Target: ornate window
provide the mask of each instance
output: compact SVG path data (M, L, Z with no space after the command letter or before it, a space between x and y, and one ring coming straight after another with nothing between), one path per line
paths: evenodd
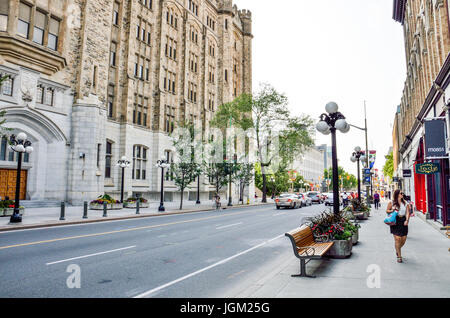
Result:
M50 106L54 106L54 98L55 92L54 88L48 87L42 84L37 85L36 96L36 101L37 103L46 105Z

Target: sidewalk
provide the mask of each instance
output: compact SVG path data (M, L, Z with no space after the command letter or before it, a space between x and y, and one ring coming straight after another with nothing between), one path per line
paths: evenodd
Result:
M450 297L450 276L448 270L450 263L450 240L417 216L410 219L408 240L402 249L403 263L397 263L394 246L394 240L387 225L383 223L387 203L382 203L381 208L377 210L373 209L368 220L360 221L359 240L358 244L353 246L352 255L346 259L314 260L307 264L306 269L308 274L316 275L316 278L307 278L291 277L291 274L299 274L299 261L293 254L291 245L286 237L285 244L279 244L279 247L290 251L281 254L278 262L278 268L274 266L272 272L255 282L251 286L239 292L235 297L252 298L307 298L314 297L345 298L349 297L362 298L392 297L396 298L419 297ZM374 269L379 271L379 288L373 288L376 274Z
M60 207L27 208L22 218L22 223L9 224L10 216L4 216L0 217L0 232L5 231L43 227L50 226L67 225L126 219L187 213L216 210L213 206L214 202L209 200L197 205L194 201L188 201L183 203L183 210L179 209L180 202L164 202L165 212L158 212L159 202L149 202L149 208L140 208L138 216L135 208L124 208L120 210L107 210L107 217L103 217L103 210L88 210L88 218L83 220L83 206L66 206L65 211L65 220L60 220ZM273 204L273 200L268 198L266 203L261 203L260 199L255 203L248 205L241 205L236 203L231 207L227 207L227 202L222 203L222 209L229 209L247 207L268 204Z

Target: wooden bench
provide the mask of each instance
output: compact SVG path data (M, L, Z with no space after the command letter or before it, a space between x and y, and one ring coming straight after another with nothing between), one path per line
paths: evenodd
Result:
M315 241L312 230L309 226L303 226L303 227L295 229L284 234L291 240L295 256L300 259L300 274L290 276L295 277L310 277L314 278L315 276L306 274L306 261L308 258L308 262L312 259L319 259L323 257L327 251L331 248L334 243L332 242L320 243Z

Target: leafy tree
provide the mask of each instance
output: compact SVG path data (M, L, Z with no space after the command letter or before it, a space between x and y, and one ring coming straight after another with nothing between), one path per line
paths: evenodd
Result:
M243 194L246 186L249 186L251 181L253 180L254 174L254 164L252 163L240 163L238 164L237 165L237 169L235 175L235 180L239 183L240 197L239 201L243 202Z
M383 173L385 176L389 176L391 179L392 181L393 177L394 170L393 159L393 152L391 151L386 157L385 155L386 160L385 164L383 167Z
M252 128L254 132L252 137L255 141L262 185L258 188L262 189L263 195L262 202L267 202L267 169L280 165L285 168L293 159L295 154L312 145L313 122L308 116L296 117L292 117L287 106L288 101L286 96L277 92L273 87L264 83L261 87L260 92L255 95L245 94L241 95L232 102L220 106L211 124L217 127L224 128L229 126L230 120L237 127L245 130ZM277 139L275 133L276 128L280 132L278 140L278 151L270 151L271 147Z
M346 172L343 167L338 167L339 188L343 188L345 190L350 190L357 187L357 178L353 175ZM333 187L333 177L332 168L328 169L324 169L324 178L327 179L331 179L329 187L331 190Z
M202 170L200 164L196 163L194 155L194 147L191 145L194 137L194 128L193 124L186 122L178 125L178 127L187 129L190 134L184 134L183 131L177 130L174 131L171 136L173 145L175 149L175 161L171 164L170 171L174 177L174 183L181 192L180 210L182 211L184 194L185 189L200 175Z

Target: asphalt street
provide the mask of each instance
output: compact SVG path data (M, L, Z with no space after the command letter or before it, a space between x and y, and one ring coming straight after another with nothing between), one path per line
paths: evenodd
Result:
M233 297L250 284L279 266L286 255L292 256L292 247L284 233L300 225L303 218L322 212L326 207L322 204L293 210L287 209L276 210L274 205L195 213L47 228L0 233L0 297L120 297Z

